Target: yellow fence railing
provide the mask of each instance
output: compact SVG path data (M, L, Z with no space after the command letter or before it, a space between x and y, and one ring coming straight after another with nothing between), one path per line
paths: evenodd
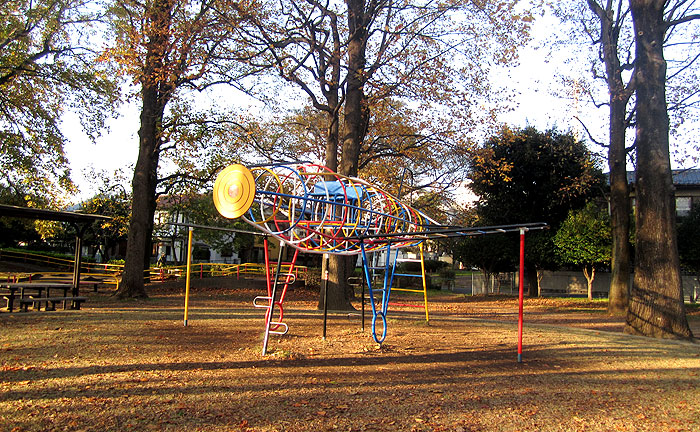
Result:
M238 278L252 275L263 276L266 274L264 264L247 263L237 264L211 263L192 263L190 270L191 271L190 278L200 278L209 277L236 276ZM187 270L186 265L174 266L155 267L147 270L152 281L173 279L185 277ZM303 277L308 269L304 266L294 266L293 271L295 278ZM289 273L292 267L290 263L282 263L280 273L285 275ZM270 263L270 275L273 276L276 268L276 263Z
M265 276L265 264L248 263L236 264L214 263L193 263L191 267L191 278L234 276L238 278L248 276ZM81 263L81 277L82 283L88 283L96 280L104 284L114 285L117 290L123 269L123 265L119 264L99 263ZM73 268L73 259L60 258L33 252L22 252L0 249L0 259L22 262L69 270ZM40 273L43 281L48 281L48 278L63 279L70 277L72 273L56 271L26 272L21 271L17 272L0 272L0 281L14 282L23 281L30 281ZM187 270L186 265L172 266L152 267L144 271L144 276L149 277L151 281L162 281L185 278ZM308 269L304 266L295 266L293 272L296 279L304 276ZM290 272L291 264L282 262L280 273L285 275ZM270 263L270 275L274 276L277 263Z

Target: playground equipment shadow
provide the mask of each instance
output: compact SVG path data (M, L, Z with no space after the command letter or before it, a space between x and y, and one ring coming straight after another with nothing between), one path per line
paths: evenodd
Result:
M288 335L272 337L269 356L261 356L263 314L250 304L258 289L197 289L192 294L189 326L183 326L181 291L149 286L151 298L143 302L121 301L107 295L92 296L81 311L32 312L0 315L3 337L0 355L0 431L24 430L115 431L131 430L274 431L605 431L700 430L700 344L649 339L600 330L600 326L621 322L602 313L598 307L562 302L526 300L524 362L516 363L516 300L501 298L473 301L462 296L432 295L430 324L425 323L423 312L408 308L391 311L387 341L379 348L368 333L359 330L359 318L339 312L330 315L326 340L321 337L321 317L313 291L290 291L284 319L291 326Z

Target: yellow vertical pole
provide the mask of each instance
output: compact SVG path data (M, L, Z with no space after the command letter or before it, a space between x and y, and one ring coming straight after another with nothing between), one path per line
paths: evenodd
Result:
M188 251L187 256L186 279L185 301L184 310L184 326L188 326L188 308L189 302L190 280L192 250L193 227L189 227L188 236Z
M426 318L426 322L429 322L428 302L427 295L427 290L426 277L424 261L423 247L424 243L420 243L420 248L419 246L421 261L421 267L423 287L424 301L425 314Z

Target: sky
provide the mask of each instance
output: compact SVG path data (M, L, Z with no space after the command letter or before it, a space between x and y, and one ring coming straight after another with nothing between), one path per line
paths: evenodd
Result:
M565 52L551 52L544 47L552 29L558 24L555 18L547 16L538 18L534 27L530 44L520 50L520 64L495 71L493 78L497 84L516 91L516 108L500 115L499 121L515 127L533 126L542 131L554 127L563 132L572 131L581 139L586 139L592 151L602 153L602 148L590 143L576 117L586 120L588 128L602 141L606 138L605 110L595 110L586 104L570 100L554 94L554 89L559 88L557 76L573 67L586 67L582 64L566 65L565 60L571 53ZM119 168L134 167L138 153L139 106L136 101L119 107L118 117L107 122L108 129L93 144L82 132L75 115L68 115L63 119L69 141L65 148L71 167L73 178L81 191L76 200L86 199L95 194L96 189L85 175L86 170L91 170L111 172ZM250 103L241 96L241 100L229 100L233 105ZM131 173L129 169L126 174L130 180Z
M137 105L129 104L121 107L118 112L118 117L107 120L107 128L94 144L82 130L77 115L70 113L63 118L65 133L69 140L64 149L70 162L73 179L83 189L88 189L90 185L85 175L85 170L104 170L111 172L119 168L135 164L138 153L138 144L139 110Z
M64 126L69 140L65 149L71 168L73 178L81 191L77 199L87 199L97 191L85 174L89 170L112 172L117 169L133 166L137 160L138 149L139 106L137 101L121 106L118 111L118 117L108 120L107 129L93 144L82 131L74 113L64 117ZM570 122L564 108L565 102L549 94L547 90L557 65L547 62L543 53L534 49L546 35L535 32L532 46L522 51L521 64L516 68L510 68L510 74L503 72L502 81L510 86L515 85L520 94L517 98L519 106L514 111L503 114L501 121L516 126L532 125L541 128L548 128L556 125L567 131ZM247 103L243 100L235 101L231 103Z

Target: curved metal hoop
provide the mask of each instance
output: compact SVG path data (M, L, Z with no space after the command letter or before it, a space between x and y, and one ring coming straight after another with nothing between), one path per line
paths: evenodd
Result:
M373 315L372 322L372 335L374 340L379 344L383 343L386 337L387 331L387 323L385 315L383 312L377 312ZM381 318L382 323L383 327L381 337L377 337L377 332L376 325L378 318Z
M424 231L427 225L438 223L402 202L387 192L360 179L340 175L323 166L315 164L277 165L251 168L255 183L255 203L247 212L243 220L256 226L261 230L304 252L352 255L360 253L358 236L380 235L364 245L368 253L383 247L384 239L381 234L402 235L391 240L394 247L417 245L421 240L410 237L411 232Z

